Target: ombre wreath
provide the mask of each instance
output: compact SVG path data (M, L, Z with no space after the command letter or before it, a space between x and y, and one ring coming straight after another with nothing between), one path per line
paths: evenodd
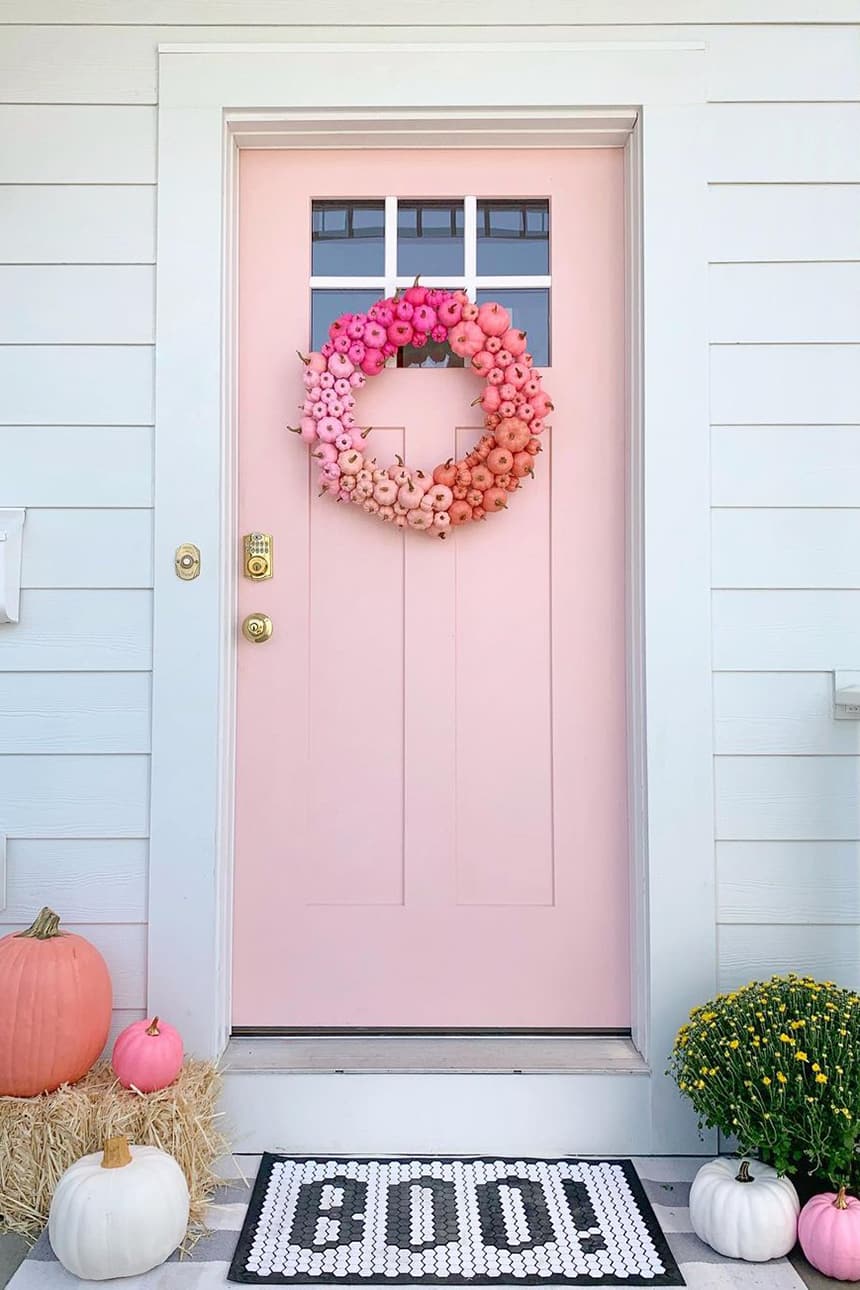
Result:
M512 327L508 311L496 301L475 305L464 291L427 289L416 282L401 295L380 299L364 313L343 313L329 326L329 339L318 352L303 356L305 395L300 426L295 428L320 464L321 494L354 504L394 526L445 537L449 529L483 519L506 508L509 496L517 491L525 477L532 475L546 416L553 407L527 349L527 332ZM359 426L355 412L358 390L384 370L386 360L407 345L417 349L446 343L485 383L473 406L480 403L485 419L485 432L465 458L443 462L426 473L397 459L394 465L379 468L367 445L368 428Z

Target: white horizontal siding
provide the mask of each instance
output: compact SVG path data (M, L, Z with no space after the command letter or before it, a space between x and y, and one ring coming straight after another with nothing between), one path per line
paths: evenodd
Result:
M750 105L711 105L708 115L708 180L712 183L843 183L860 181L860 151L856 146L860 122L860 104L767 103Z
M155 279L153 266L143 265L0 265L0 298L5 303L0 315L0 344L151 344L154 340Z
M831 672L781 673L748 673L715 673L714 680L715 753L720 754L753 755L860 755L860 722L833 719L833 676Z
M709 28L706 35L709 50L707 91L710 102L857 100L860 81L860 48L855 27L755 26Z
M0 55L0 101L8 103L153 104L157 101L156 47L161 42L267 43L285 40L284 29L276 26L173 26L119 25L111 18L111 25L66 26L61 29L23 23L7 30ZM855 100L860 72L860 55L850 27L743 26L704 26L693 32L681 25L662 32L663 39L703 38L708 46L708 97L713 101ZM640 28L608 19L603 27L540 24L543 40L643 39ZM463 11L460 39L482 43L523 39L519 26L503 26L495 5L490 26L480 26L481 15ZM288 35L290 42L325 40L328 35L316 5ZM375 41L421 40L422 29L381 23L374 13ZM570 6L561 21L573 21ZM401 19L409 21L408 6Z
M155 207L156 189L154 185L94 185L6 184L0 198L0 258L5 263L28 264L150 264L155 262Z
M141 923L146 921L147 843L144 839L14 839L7 842L5 905L0 892L0 921L7 923L27 923L43 905L47 905L61 913L64 923Z
M542 0L539 12L543 23L601 25L636 24L642 27L657 24L840 24L857 22L854 0L648 0L600 0ZM134 9L118 9L114 0L6 0L5 21L29 24L194 24L205 30L206 24L278 24L283 30L305 21L309 14L294 0L187 0L137 0ZM414 9L398 0L358 0L346 9L342 0L316 0L312 10L315 24L334 26L338 32L352 25L408 26L415 21ZM531 29L535 20L535 8L524 9L519 0L498 0L491 10L484 9L477 15L460 0L436 0L433 10L434 26L464 27L479 22L492 28L497 24L513 24Z
M722 842L717 845L718 922L728 924L860 924L860 842L792 842Z
M715 588L860 588L860 509L828 509L752 508L748 509L715 509L712 514L712 584Z
M847 756L742 757L718 756L715 760L716 834L717 840L860 840L860 758Z
M8 424L61 425L71 424L150 425L153 420L153 349L148 346L24 345L0 346L0 388L3 392L0 415Z
M748 183L715 185L708 188L708 249L711 262L736 261L823 261L860 259L860 184L776 184Z
M854 591L715 591L712 598L713 632L713 664L717 670L764 671L780 670L827 671L836 666L853 666L852 660L860 660L860 592Z
M3 140L3 182L9 184L153 184L156 178L156 113L152 107L27 105L0 105L0 136Z
M723 990L733 989L753 979L766 979L775 974L799 973L832 980L845 987L856 988L860 983L860 929L854 924L845 926L720 926L718 935L719 971L719 987Z
M10 836L52 838L92 837L141 838L148 836L149 757L113 755L9 755L0 758L0 782L2 789L0 808L0 831Z
M3 632L0 654L0 672L54 671L145 670L151 667L152 641L152 592L143 590L27 590L21 595L21 622Z
M737 427L713 427L711 438L712 502L717 507L854 507L860 504L860 426L798 426L758 427L741 426Z
M762 344L758 345L718 345L711 348L711 419L714 424L840 424L860 422L860 348L856 345Z
M152 586L152 512L147 509L105 509L32 509L27 512L22 564L22 587L29 588L147 588Z
M0 426L0 457L3 463L3 502L37 508L64 507L149 507L152 503L152 431L150 427L40 426Z
M144 672L127 673L91 672L31 673L0 673L0 753L147 753L150 747L150 675Z
M798 342L857 342L860 338L860 263L779 263L775 264L721 264L712 266L710 272L710 336L712 341L733 343Z

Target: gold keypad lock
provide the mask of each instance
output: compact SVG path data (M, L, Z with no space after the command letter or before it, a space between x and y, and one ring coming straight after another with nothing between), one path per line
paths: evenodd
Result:
M273 539L271 534L254 532L245 535L243 539L244 555L244 572L247 577L256 581L271 579L273 571Z

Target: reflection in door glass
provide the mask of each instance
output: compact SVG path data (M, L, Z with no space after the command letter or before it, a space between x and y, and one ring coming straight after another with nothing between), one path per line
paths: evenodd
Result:
M317 200L312 203L312 273L316 276L378 276L384 272L384 202L363 200Z
M499 288L477 291L478 304L488 300L500 302L511 314L512 325L528 333L528 345L536 366L541 367L548 366L550 362L549 328L549 288L524 289Z
M477 271L480 276L501 275L544 275L549 273L549 200L531 199L512 200L480 199L477 204Z
M328 330L331 323L342 314L346 312L365 312L384 293L379 289L313 289L311 293L311 349L318 350L329 337Z
M464 206L462 200L440 201L407 200L398 202L398 217L397 271L399 275L439 276L444 274L461 275L464 270Z

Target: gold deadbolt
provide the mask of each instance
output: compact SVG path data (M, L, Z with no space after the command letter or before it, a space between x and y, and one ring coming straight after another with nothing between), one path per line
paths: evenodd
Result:
M252 613L245 618L242 625L242 631L245 638L253 643L262 643L269 640L273 633L273 625L271 620L267 615L260 613Z
M175 570L178 577L183 580L193 580L199 576L201 564L200 549L195 545L188 542L177 547L175 554Z
M244 574L252 580L258 581L271 578L273 571L273 535L260 532L253 532L244 536L243 540L244 556Z

